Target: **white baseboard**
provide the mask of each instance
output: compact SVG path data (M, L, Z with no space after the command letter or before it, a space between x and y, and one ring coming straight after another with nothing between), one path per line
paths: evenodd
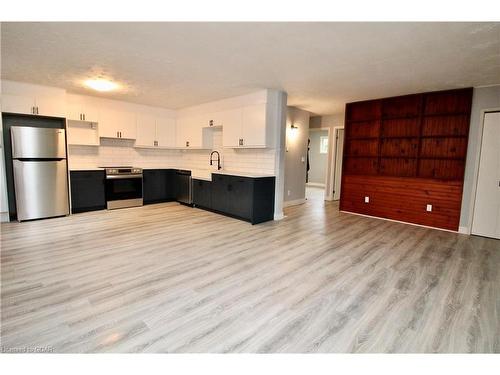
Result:
M284 207L288 207L302 204L306 202L306 199L304 198L300 198L302 199L298 199L290 201L284 201L283 205Z
M352 212L340 210L340 212L344 213L349 214L366 217L382 220L400 223L415 226L443 231L454 233L461 233L458 231L450 230L442 228L428 226L419 224L402 221L391 219L375 216L363 214Z
M9 214L8 212L1 212L0 215L0 222L8 222L10 221Z
M466 234L469 235L471 234L469 228L465 226L460 226L458 232L462 234Z
M314 187L318 187L325 188L325 184L323 183L317 183L309 182L305 184L307 185L305 186Z
M279 213L275 213L274 216L274 220L277 221L281 220L285 218L285 216L283 212Z

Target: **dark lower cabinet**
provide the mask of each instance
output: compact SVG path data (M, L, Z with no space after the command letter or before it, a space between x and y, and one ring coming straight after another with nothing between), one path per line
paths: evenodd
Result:
M77 213L104 209L106 208L105 191L105 171L98 171L90 170L88 171L70 171L71 195L71 205L72 213Z
M215 211L248 221L254 224L272 220L274 215L274 201L275 177L266 177L256 178L225 175L213 173L212 178L211 190L212 204L211 209Z
M147 169L143 171L143 200L144 204L150 204L170 201L174 199L174 171L170 169Z
M212 182L210 181L195 179L192 180L193 205L196 207L211 209L212 207Z

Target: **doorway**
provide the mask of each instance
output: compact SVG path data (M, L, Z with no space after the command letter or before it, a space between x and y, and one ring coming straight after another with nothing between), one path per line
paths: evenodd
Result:
M333 171L333 200L335 201L340 199L341 187L342 165L343 156L344 134L344 128L334 128L334 134L335 144L334 148Z
M472 228L471 234L500 239L500 112L488 112L484 114L478 177L476 191Z
M327 175L329 148L329 138L330 128L317 128L315 129L309 129L308 152L308 160L306 180L306 198L310 200L324 200Z

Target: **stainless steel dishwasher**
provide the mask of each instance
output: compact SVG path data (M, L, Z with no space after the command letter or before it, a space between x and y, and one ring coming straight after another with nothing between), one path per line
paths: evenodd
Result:
M191 170L176 170L175 187L175 192L176 200L181 203L188 205L192 205L192 185Z

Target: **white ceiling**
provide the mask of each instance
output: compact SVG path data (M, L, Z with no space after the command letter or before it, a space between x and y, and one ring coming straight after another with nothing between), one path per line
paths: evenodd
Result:
M101 74L125 83L127 90L103 95L117 99L175 109L268 88L284 89L289 94L288 104L319 114L341 113L346 102L408 93L500 83L500 23L2 23L2 78L61 87L73 92L94 94L81 86L81 79Z

